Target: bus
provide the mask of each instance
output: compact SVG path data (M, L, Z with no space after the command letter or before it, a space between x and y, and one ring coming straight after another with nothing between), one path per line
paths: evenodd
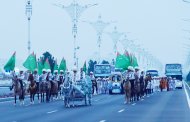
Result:
M182 75L182 65L180 64L174 63L176 64L166 64L165 69L165 75L168 77L176 78L178 80L182 81L183 78L182 77L183 73Z
M147 70L146 72L146 76L149 75L151 75L151 77L158 77L159 75L158 70Z
M114 73L115 67L113 65L107 64L96 64L94 67L94 76L97 77L109 77L110 76L113 71Z

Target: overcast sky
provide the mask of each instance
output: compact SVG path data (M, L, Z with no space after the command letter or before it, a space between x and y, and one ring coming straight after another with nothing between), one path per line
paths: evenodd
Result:
M96 21L99 14L101 14L104 21L118 21L105 29L106 32L111 32L116 25L119 32L128 32L128 39L137 39L136 43L139 44L160 60L163 64L176 62L183 63L187 50L184 45L189 43L190 33L183 31L183 29L190 29L190 22L181 21L185 18L190 18L190 4L185 3L181 0L78 0L80 4L98 3L98 5L88 9L82 15L78 24L78 34L77 43L80 47L78 53L80 66L96 52L97 52L97 40L96 33L90 25L82 22L83 20L88 21ZM65 10L51 5L54 3L60 3L68 6L73 0L33 0L33 13L31 23L31 39L32 51L36 52L38 57L41 56L43 52L48 51L58 59L59 63L61 59L64 56L70 66L73 61L73 50L72 25L71 20ZM0 0L0 59L8 59L13 52L16 51L18 59L25 60L27 56L27 20L25 14L25 0ZM105 34L103 37L101 52L102 52L102 57L109 57L110 53L113 53L113 43L109 36ZM119 51L123 51L121 44L118 43Z

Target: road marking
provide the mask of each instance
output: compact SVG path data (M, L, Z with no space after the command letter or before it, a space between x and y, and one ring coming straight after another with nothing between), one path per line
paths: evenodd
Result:
M187 92L186 88L185 86L184 89L186 96L189 108L190 110L190 98ZM184 85L184 86L187 85L188 87L188 84L187 83L183 81ZM188 88L190 89L189 87Z
M95 99L97 100L93 100L96 102L100 100L101 99Z
M106 120L102 120L99 122L106 122Z
M8 101L0 102L0 104L7 103L14 102L13 99L12 101Z
M27 105L24 106L27 107L31 105L32 104L29 104Z
M185 83L188 87L190 91L190 86L185 82Z
M122 109L117 112L120 113L124 111L126 109Z
M135 103L132 104L133 106L137 104Z
M47 114L51 114L57 112L59 110L52 110L54 111L47 112Z
M141 99L141 101L144 101L144 99Z

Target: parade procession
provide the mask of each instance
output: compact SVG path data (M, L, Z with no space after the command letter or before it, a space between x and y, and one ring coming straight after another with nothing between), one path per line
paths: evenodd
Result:
M189 14L190 8L190 0L102 0L5 0L0 2L0 91L0 122L107 122L190 122L190 45L189 40L190 28L190 18Z

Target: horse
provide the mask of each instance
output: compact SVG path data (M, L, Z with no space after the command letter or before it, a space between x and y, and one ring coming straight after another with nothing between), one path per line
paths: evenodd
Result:
M135 92L134 100L137 101L135 100L139 101L140 97L140 82L138 74L135 74L135 78L134 87L134 92L135 90L134 94Z
M44 102L45 92L46 94L46 90L45 86L46 88L45 82L39 82L39 87L37 89L38 99L39 103L42 102Z
M123 81L123 85L125 96L125 103L129 104L131 100L131 91L132 93L131 85L130 81L127 79Z
M58 83L57 81L51 81L51 87L52 85L50 93L50 97L53 102L54 99L58 99L58 94L59 90L58 86L59 88Z
M61 92L63 93L64 97L64 103L65 107L70 107L70 98L71 100L70 96L72 91L72 86L70 81L69 80L68 78L67 81L66 79L60 87L61 87Z
M51 81L46 81L45 84L46 98L46 102L50 102L51 94L51 90L52 86Z
M135 100L139 101L140 97L141 88L140 83L138 80L136 81L135 82L134 88L135 90Z
M30 74L28 80L29 82L30 80L30 82L29 86L28 91L30 94L30 103L33 104L34 104L34 99L37 89L37 85L35 81L34 82L34 78L32 74Z
M15 97L14 105L16 105L17 96L19 96L20 104L20 105L24 105L24 98L26 89L26 85L23 81L23 88L21 88L21 85L19 79L18 80L17 76L14 76L12 79L12 86L11 91L13 88L14 92L14 99Z

